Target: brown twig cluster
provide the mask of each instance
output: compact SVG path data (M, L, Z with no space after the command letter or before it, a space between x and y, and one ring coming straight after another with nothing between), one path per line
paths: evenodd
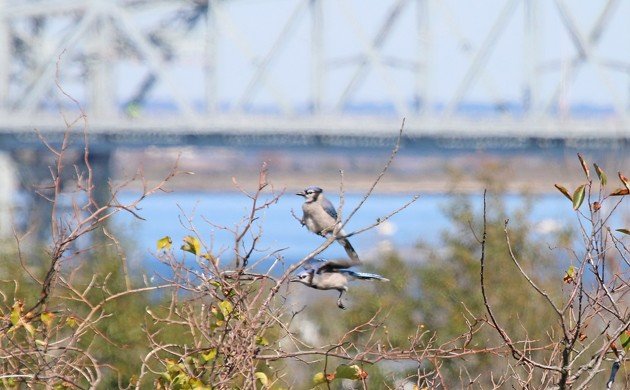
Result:
M101 359L97 339L125 353L101 326L118 314L113 303L153 292L155 299L146 307L142 329L144 347L138 359L138 371L130 377L117 379L120 388L205 389L307 388L320 385L329 388L340 379L352 380L361 388L368 389L370 367L387 362L407 365L391 383L427 388L472 387L484 383L496 389L506 386L529 388L587 388L597 375L608 374L608 388L613 386L629 345L630 316L627 301L630 254L622 235L630 232L609 228L611 217L630 190L627 178L618 173L624 188L608 193L605 172L595 165L598 179L594 181L583 158L579 157L587 181L572 194L557 186L571 201L580 221L582 250L568 249L571 263L567 270L561 297L548 292L521 260L512 243L507 219L503 232L510 262L532 291L556 314L545 340L531 339L526 329L516 335L502 323L504 318L493 303L493 286L485 276L494 259L486 257L487 231L485 193L484 202L479 284L485 314L462 308L467 330L447 340L440 339L439 330L429 330L420 324L402 343L394 339L384 324L388 311L378 309L373 316L352 326L333 339L314 342L303 329L310 320L303 310L295 310L295 291L288 282L295 271L335 242L348 222L361 208L391 165L399 149L404 121L388 161L358 205L343 219L344 177L341 171L341 200L336 226L322 244L293 264L285 264L281 249L261 251L260 244L264 231L259 221L260 214L277 203L284 191L275 189L268 180L268 168L264 163L253 191L234 178L234 187L250 201L250 209L237 226L219 226L206 219L208 226L232 234L232 247L216 250L206 238L206 229L197 227L193 218L182 211L181 225L190 232L179 251L173 249L170 237L159 239L156 257L169 270L164 275L141 283L130 276L121 240L104 224L118 213L129 213L139 219L138 204L148 196L165 189L167 182L180 173L176 164L160 183L149 185L140 172L119 184L109 184L107 199L99 203L89 156L87 118L75 100L58 88L78 105L80 113L76 120L66 121L68 131L58 147L40 138L57 163L51 169L51 185L40 191L52 205L49 249L45 268L39 274L28 266L27 254L20 250L23 237L15 234L21 268L36 291L26 289L18 279L2 281L0 311L0 379L5 387L17 389L20 385L86 389L104 386L104 377L120 369ZM86 280L79 280L76 267L66 267L71 261L80 268L83 256L99 245L93 234L101 231L109 244L115 248L124 280L123 287L115 287L110 274L93 274ZM73 186L62 182L71 132L78 122L83 125L84 159L74 167ZM486 378L462 369L458 378L449 377L449 365L474 359L495 359L503 362L503 372ZM369 225L345 234L345 238L371 230L417 201L418 196ZM120 191L134 181L142 182L142 191L134 200L123 204L119 200ZM293 369L297 364L313 368L309 378L295 377ZM499 338L486 339L488 328ZM70 194L71 204L60 201Z

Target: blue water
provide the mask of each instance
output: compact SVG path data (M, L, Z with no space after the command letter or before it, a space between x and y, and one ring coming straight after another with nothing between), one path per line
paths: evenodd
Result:
M180 247L183 237L192 233L184 227L189 217L206 244L211 247L212 254L220 256L223 261L232 260L234 235L213 225L225 226L234 229L249 212L250 200L241 194L233 192L177 192L152 196L142 201L139 213L145 220L139 220L126 213L119 214L114 221L119 232L123 232L134 243L131 257L139 264L152 260L158 239L167 235L171 237L175 248ZM384 228L376 228L352 237L351 242L361 256L374 252L381 243L389 242L401 249L412 247L420 241L439 246L441 233L448 229L453 229L443 211L452 199L445 195L423 195L413 204L392 218L389 225ZM291 214L291 208L300 218L302 198L291 194L286 194L275 204L261 212L255 224L254 232L262 231L262 238L258 246L261 251L255 258L261 258L272 251L285 248L281 253L288 263L301 258L321 244L324 239L307 231ZM543 235L546 231L569 226L577 227L577 218L568 201L561 194L535 196L528 218ZM371 196L344 229L348 232L368 226L410 200L412 195L387 195L379 194ZM507 195L505 200L509 212L524 206L523 196ZM362 194L346 194L345 217L362 199ZM340 245L332 245L323 253L324 257L346 256ZM615 223L621 223L621 216L628 215L629 208L627 202L619 211ZM482 206L482 196L472 196L471 200L478 211ZM121 203L130 201L137 195L131 192L121 194ZM335 205L339 204L339 198L330 197ZM469 234L469 230L455 233ZM247 242L251 242L251 236L247 236Z

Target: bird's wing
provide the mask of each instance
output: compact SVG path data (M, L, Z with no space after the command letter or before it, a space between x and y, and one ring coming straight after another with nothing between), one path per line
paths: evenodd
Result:
M312 258L310 259L309 259L302 265L304 269L309 270L317 270L328 262L327 260L319 258Z
M386 278L377 274L371 273L362 272L358 272L351 270L345 269L343 270L339 270L339 272L346 274L351 277L356 279L369 280L389 281L390 280Z
M334 259L332 260L327 260L317 265L317 273L320 274L326 272L333 272L344 269L344 270L351 267L361 264L361 262L353 259Z
M331 202L326 198L323 198L321 201L322 208L333 218L336 220L337 218L337 213L335 208Z

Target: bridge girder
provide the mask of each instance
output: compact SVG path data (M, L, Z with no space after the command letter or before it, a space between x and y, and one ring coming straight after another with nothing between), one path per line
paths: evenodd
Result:
M323 129L350 131L349 122L372 129L371 123L390 124L405 116L417 132L443 131L447 134L503 133L512 136L551 133L593 136L592 132L628 138L629 131L630 50L610 53L600 49L614 21L630 9L628 5L617 0L599 1L589 19L567 6L563 0L504 0L476 2L474 14L464 15L459 2L427 0L400 0L365 2L317 0L250 1L60 0L0 0L0 112L5 132L41 126L60 108L73 107L59 92L59 87L79 101L94 126L103 129L147 128L164 122L181 129L213 132L221 125L241 131L274 125L298 130ZM580 89L580 75L587 72L596 80L593 93L607 96L611 109L584 123L571 109L581 101L572 99L572 89ZM541 39L550 23L563 38L547 35L543 46ZM479 31L471 31L465 17L479 17ZM501 68L514 77L507 84L495 70ZM503 55L522 55L521 61L507 61ZM452 56L444 58L443 47L452 45ZM544 54L543 47L556 53ZM364 7L377 7L367 13Z

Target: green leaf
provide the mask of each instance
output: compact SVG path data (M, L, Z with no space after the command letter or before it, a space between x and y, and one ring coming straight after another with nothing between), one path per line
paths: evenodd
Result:
M361 369L358 365L354 365L350 366L342 364L336 368L335 375L336 378L350 379L354 380L361 379L367 377L367 373Z
M605 172L595 163L594 164L595 170L597 174L601 184L604 186L607 185L607 176Z
M573 208L574 210L578 210L582 203L584 199L585 193L585 185L583 184L578 187L575 191L573 195Z
M265 338L261 336L256 336L255 341L256 345L264 346L268 346L269 345L269 341Z
M225 318L223 314L218 308L213 305L210 309L211 313L219 320L224 320Z
M627 235L630 235L630 229L627 229L623 228L621 229L616 229L616 231Z
M255 372L254 376L260 381L263 386L268 386L269 381L265 373L261 372Z
M201 244L199 240L195 237L191 236L187 236L183 238L184 243L181 247L182 250L192 253L196 255L200 254L201 252Z
M225 300L219 303L219 307L224 318L227 318L233 310L233 306L230 301Z
M554 184L555 187L566 197L571 201L573 201L572 197L571 196L566 188L558 184Z
M217 354L217 349L215 348L211 348L205 353L201 353L201 356L205 363L213 360L216 358Z
M157 241L157 250L159 251L165 249L163 250L168 250L171 248L172 244L172 240L169 236L165 236Z

